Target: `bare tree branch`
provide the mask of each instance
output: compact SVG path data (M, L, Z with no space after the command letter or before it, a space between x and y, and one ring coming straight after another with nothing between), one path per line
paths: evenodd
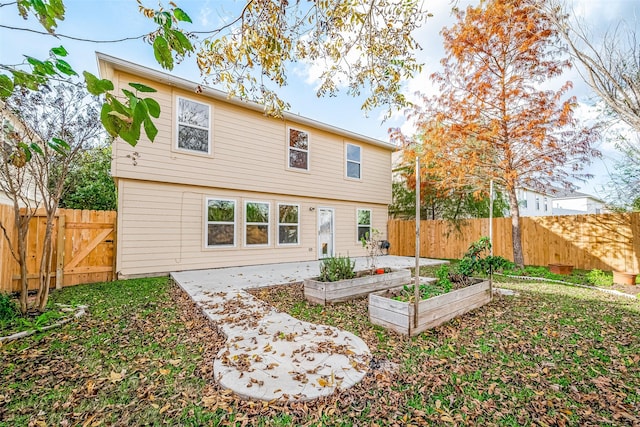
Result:
M638 34L636 29L624 22L609 30L596 41L585 25L576 18L571 19L575 14L570 12L559 0L554 0L545 6L556 27L568 45L573 59L577 61L580 66L578 70L585 81L619 119L623 121L636 130L640 131L640 48L638 44Z

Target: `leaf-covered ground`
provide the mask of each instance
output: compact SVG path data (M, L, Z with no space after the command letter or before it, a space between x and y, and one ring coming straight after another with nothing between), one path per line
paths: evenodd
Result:
M501 297L484 307L411 340L369 324L365 300L325 307L305 303L301 284L253 291L257 296L303 320L339 326L358 334L368 343L374 355L372 371L361 384L325 400L288 405L240 401L214 384L211 369L213 359L223 340L184 295L164 278L127 281L69 288L52 295L56 302L89 304L89 315L61 328L0 347L0 426L35 425L354 425L640 425L640 301L618 298L599 292L558 285L519 283L502 284L520 292L518 297Z

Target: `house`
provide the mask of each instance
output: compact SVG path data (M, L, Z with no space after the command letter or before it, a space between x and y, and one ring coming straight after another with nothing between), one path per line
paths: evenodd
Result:
M596 214L608 212L605 202L591 195L575 191L560 191L554 195L553 202L552 201L554 215L568 215L591 214Z
M32 132L27 132L24 124L14 113L7 108L5 103L0 100L0 151L0 161L13 163L17 161L20 167L10 167L0 172L0 205L6 205L13 206L14 203L12 193L8 184L10 181L15 187L13 188L21 190L15 192L18 197L18 205L24 207L37 208L42 198L38 193L34 177L25 163L26 159L19 156L15 158L15 139L11 140L10 134L14 133L20 137L26 139L32 137ZM4 191L6 188L8 192Z
M229 98L226 93L104 54L97 54L100 75L113 81L117 92L132 82L143 83L159 90L153 95L161 106L161 116L156 121L159 131L153 143L143 139L134 147L118 140L113 147L112 174L117 183L118 209L116 269L120 277L142 276L182 270L313 260L334 255L365 256L359 238L377 228L386 237L387 206L391 201L391 162L392 144L344 130L297 115L285 113L282 119L264 116L262 105Z
M605 202L591 195L575 191L571 191L554 188L547 192L541 192L523 188L520 188L516 190L520 208L520 216L534 216L595 214L607 212L606 206Z
M552 200L553 196L550 194L525 188L516 188L516 194L519 206L520 217L541 216L548 216L553 215L552 206Z

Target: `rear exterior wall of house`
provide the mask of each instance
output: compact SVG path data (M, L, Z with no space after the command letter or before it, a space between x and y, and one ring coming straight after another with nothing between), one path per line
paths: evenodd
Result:
M154 121L159 131L153 143L143 138L134 148L121 140L114 144L112 170L118 188L118 239L116 269L120 277L131 277L185 270L282 262L316 260L322 256L323 247L319 237L320 211L333 213L332 252L336 255L364 256L365 252L358 238L363 232L374 229L380 230L382 239L386 236L387 207L391 200L391 148L347 133L333 132L308 120L270 118L258 111L202 94L196 94L176 85L119 70L101 62L101 75L114 81L117 91L132 82L144 83L159 90L151 95L160 103L161 116Z
M120 198L118 221L119 239L117 249L117 274L121 278L184 270L285 262L318 260L322 248L318 245L318 225L320 209L330 209L334 212L335 230L333 241L335 255L364 256L364 251L358 239L357 210L370 210L371 228L386 231L387 205L345 202L336 200L211 188L120 179L118 187ZM234 206L229 228L233 228L232 242L222 246L208 246L207 209L209 200L223 200L233 202ZM247 227L246 203L263 203L269 205L269 219L266 224L268 240L266 244L251 244L251 229ZM297 242L281 238L278 209L283 206L298 206L298 222L286 226L289 231L294 228Z

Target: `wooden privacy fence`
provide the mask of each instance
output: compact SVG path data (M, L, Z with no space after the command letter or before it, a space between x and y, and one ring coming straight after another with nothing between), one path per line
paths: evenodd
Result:
M54 248L52 262L52 279L51 286L57 288L85 283L91 283L114 280L116 211L100 211L59 209L54 223L53 238ZM38 276L46 219L43 212L39 212L31 221L27 241L27 265L29 289L38 289ZM17 263L12 256L5 238L0 235L0 291L13 292L20 290L20 271ZM12 206L0 205L0 221L13 233L10 237L16 245L16 236L13 210Z
M580 269L614 270L640 272L640 213L562 216L530 217L521 218L523 252L526 265L547 265L551 263L569 264ZM424 257L454 259L462 258L469 245L481 237L489 235L489 219L466 219L457 230L451 222L443 220L421 221L420 254ZM389 220L388 225L388 238L391 244L390 255L414 256L415 252L415 220ZM494 254L513 260L512 245L511 218L495 218L493 222L493 232Z

